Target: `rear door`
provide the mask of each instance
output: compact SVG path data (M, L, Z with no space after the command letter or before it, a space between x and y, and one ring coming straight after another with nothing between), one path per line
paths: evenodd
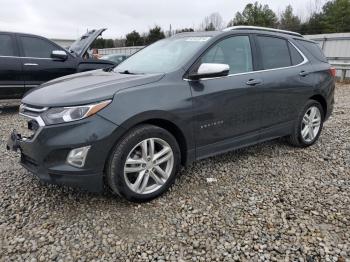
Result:
M0 99L5 99L20 98L24 91L24 82L22 76L22 66L21 59L19 55L17 43L14 34L0 33Z
M262 122L266 132L272 132L276 136L283 136L286 132L290 132L290 128L305 102L306 97L311 96L313 91L313 79L310 73L310 65L307 59L296 47L296 46L286 39L268 35L256 35L256 39L260 60L259 66L262 71L264 81L264 85L261 87L264 93L263 100Z
M70 54L60 47L44 38L28 35L19 35L18 38L20 43L23 66L24 74L25 86L27 90L28 90L50 80L63 76L75 73L76 71L76 60ZM62 60L50 58L53 50L61 50L67 53L67 60Z

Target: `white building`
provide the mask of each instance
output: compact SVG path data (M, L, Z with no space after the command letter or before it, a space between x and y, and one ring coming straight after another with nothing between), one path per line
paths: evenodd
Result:
M350 77L350 33L333 33L331 34L307 35L303 36L306 38L318 42L323 51L331 64L337 68L337 76L341 76L342 73L346 73L346 77ZM347 72L342 71L346 70Z

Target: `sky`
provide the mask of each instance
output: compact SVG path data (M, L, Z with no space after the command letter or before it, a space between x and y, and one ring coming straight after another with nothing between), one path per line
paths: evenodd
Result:
M0 0L0 31L10 31L30 33L41 35L49 38L70 39L74 39L86 32L87 29L109 28L103 35L104 38L119 38L132 31L135 30L141 33L146 32L155 25L161 26L164 30L168 30L171 23L173 29L188 27L198 28L204 17L214 12L219 12L223 18L225 24L231 20L237 11L242 11L246 4L255 1L237 0L136 0L132 1L122 0L72 0L68 1L50 0ZM307 15L307 2L309 5L311 0L265 0L260 3L267 4L278 14L290 3L293 7L295 12L301 15L302 17Z

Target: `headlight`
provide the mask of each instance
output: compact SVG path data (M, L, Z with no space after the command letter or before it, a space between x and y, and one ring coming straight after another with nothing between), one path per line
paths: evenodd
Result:
M108 101L99 102L99 103L80 106L68 107L62 107L52 108L46 111L42 114L43 121L48 125L56 124L75 121L80 120L95 114L104 108L109 104L110 104L111 100L106 100Z

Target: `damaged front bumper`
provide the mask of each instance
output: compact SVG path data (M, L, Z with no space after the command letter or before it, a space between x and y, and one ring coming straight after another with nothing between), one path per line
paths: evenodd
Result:
M86 119L69 123L52 126L41 126L37 128L30 137L19 134L16 130L13 130L8 139L6 146L8 150L19 151L21 155L20 164L26 169L32 173L42 181L51 184L64 185L82 188L90 192L101 192L103 189L103 175L105 162L120 132L116 125L97 115L95 115ZM72 149L78 148L85 146L90 146L85 165L81 168L70 165L67 161L67 157ZM32 127L29 123L28 127Z

